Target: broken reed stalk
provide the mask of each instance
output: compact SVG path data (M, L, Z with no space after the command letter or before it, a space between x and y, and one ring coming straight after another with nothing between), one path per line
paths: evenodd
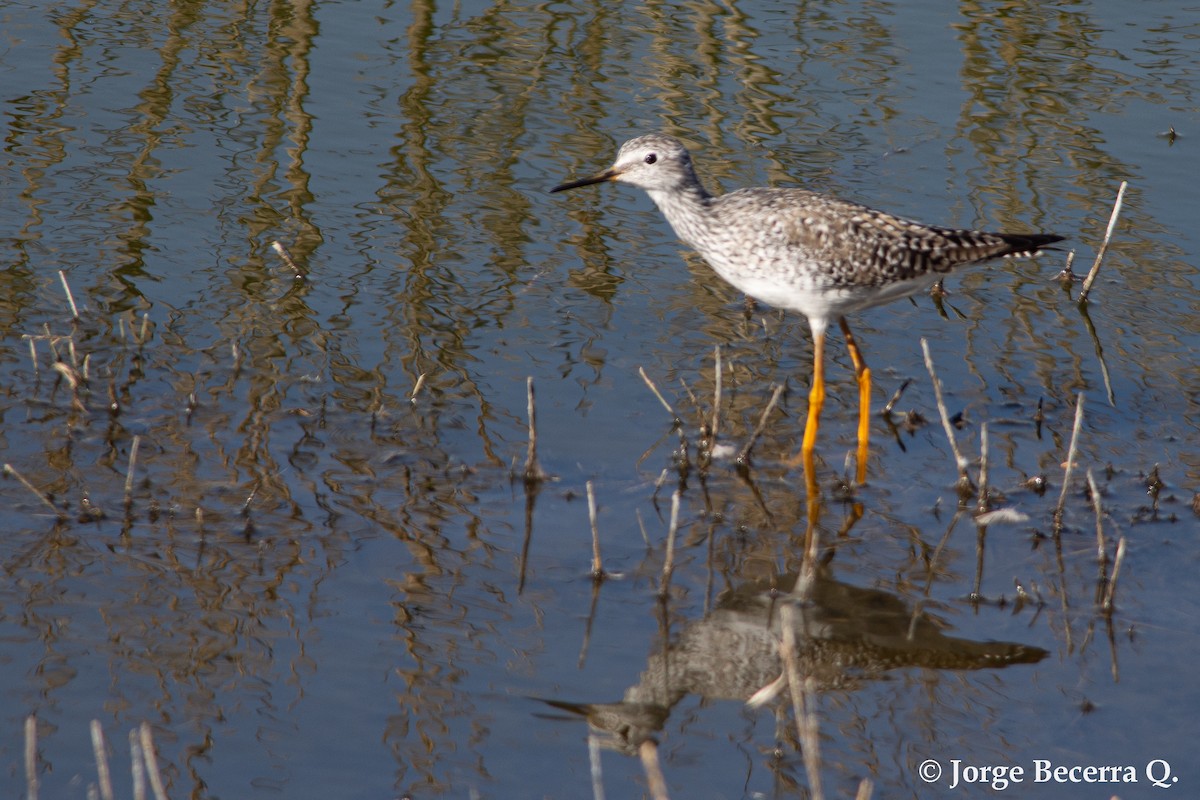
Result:
M1102 511L1099 490L1090 467L1085 474L1091 497L1096 520L1097 558L1101 566L1102 573L1107 564L1107 557L1104 539L1102 521Z
M604 800L605 796L603 786L601 751L601 741L599 736L590 730L587 738L588 744L589 760L593 791L593 800Z
M678 415L672 407L659 391L655 384L648 376L643 368L639 366L638 371L640 376L661 404L677 423L680 421Z
M132 496L134 484L134 478L137 459L140 446L141 435L134 435L131 443L128 467L124 490L124 502L127 509L132 505Z
M272 242L271 247L289 269L293 272L294 278L298 280L304 278L305 274L295 262L283 244L277 240Z
M597 511L593 482L589 480L586 484L586 491L588 504L589 518L591 529L593 558L592 563L592 577L598 581L605 576L600 553Z
M969 485L968 467L969 463L958 448L942 393L941 384L937 377L927 340L923 337L920 341L926 366L931 378L939 413L944 429L949 441L959 475L960 483Z
M769 415L777 404L785 388L783 385L774 385L772 397L765 408L756 427L751 436L736 457L736 463L740 465L746 465L750 452L765 429Z
M870 800L873 792L874 784L869 778L863 778L860 782L858 790L856 794L855 800Z
M660 764L657 745L653 739L647 738L639 745L638 751L646 776L648 786L652 800L669 800L665 779Z
M159 770L153 744L150 726L147 722L142 722L139 731L139 735L142 753L150 783L156 800L168 800L164 787L162 777Z
M537 452L536 413L535 396L533 379L530 375L527 379L527 400L528 434L527 458L525 463L524 478L526 484L537 484L544 480L546 476L538 461Z
M785 602L779 607L782 632L781 652L793 705L793 710L809 785L810 797L814 800L820 800L824 798L820 774L819 731L814 698L815 678L801 676L796 648L796 609L792 603Z
M1084 395L1081 391L1077 397L1077 404L1072 433L1069 445L1067 459L1064 469L1063 484L1053 517L1056 532L1061 531L1064 509L1070 481L1072 476L1077 449L1077 444L1082 422L1084 403Z
M1077 302L1081 304L1085 304L1092 286L1097 275L1103 258L1107 250L1118 218L1123 204L1123 199L1128 183L1127 181L1121 181L1117 196L1108 224L1105 235L1094 262L1085 280Z
M100 722L93 719L90 724L90 729L97 772L100 793L102 800L114 800L114 795L103 732Z
M38 800L39 780L37 769L37 721L35 716L31 714L26 717L24 729L25 743L24 757L27 789L26 800Z
M1114 607L1114 598L1119 571L1125 557L1126 545L1126 539L1122 536L1118 541L1113 566L1113 570L1102 602L1101 607L1105 614L1111 615Z
M710 425L709 448L710 453L715 446L719 428L719 418L722 396L722 363L720 345L715 345L714 350L714 400Z
M28 340L30 355L34 374L35 381L40 380L40 373L38 365L36 347L34 337L29 335L22 336Z
M39 490L31 483L18 471L8 463L3 464L3 473L13 477L33 494L57 516L61 515L60 511L51 501L48 496Z
M73 318L78 319L80 315L67 279L63 270L58 270L58 274L67 298L69 305L71 309Z
M880 412L882 416L886 417L893 412L903 393L911 383L911 379L905 379L893 394L888 402Z
M418 377L415 383L409 398L409 402L413 404L417 403L417 397L425 381L427 373L421 373Z
M131 774L133 786L133 800L145 800L145 785L146 781L145 770L138 733L137 729L131 729L129 733L129 741L131 756Z
M980 447L981 451L979 477L978 511L982 513L987 511L989 506L988 495L988 447L989 443L988 432L988 425L985 421L981 424L980 439Z
M668 591L671 577L673 573L673 564L675 543L678 527L681 494L678 488L672 495L670 519L662 575L659 592L660 598L666 598Z

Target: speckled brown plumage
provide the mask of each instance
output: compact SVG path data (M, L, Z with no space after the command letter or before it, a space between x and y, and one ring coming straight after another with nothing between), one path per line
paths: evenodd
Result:
M830 322L838 322L846 335L861 389L859 481L865 477L869 374L844 319L846 315L924 290L958 267L995 258L1035 255L1044 247L1063 238L1052 234L1016 234L954 229L918 223L837 198L797 188L746 188L715 197L707 191L697 176L685 145L671 136L652 134L630 140L621 147L614 165L597 175L557 186L555 192L606 181L626 182L646 190L678 235L702 256L722 278L748 295L771 305L801 312L808 318L814 337L814 380L803 452L811 453L824 392L821 359L825 332Z

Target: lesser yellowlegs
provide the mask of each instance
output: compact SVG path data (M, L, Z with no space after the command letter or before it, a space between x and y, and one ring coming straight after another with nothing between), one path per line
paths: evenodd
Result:
M595 175L553 187L553 193L607 181L625 182L646 190L681 240L701 254L717 274L744 293L773 306L801 312L808 318L814 342L814 372L801 455L809 469L824 399L823 356L825 334L830 321L836 321L845 335L859 390L857 482L865 481L869 424L870 373L844 316L926 289L957 267L1000 257L1030 256L1063 237L1050 234L1008 234L946 228L910 221L862 205L797 188L745 188L719 196L710 195L696 176L688 150L675 137L653 134L633 138L622 145L613 166Z

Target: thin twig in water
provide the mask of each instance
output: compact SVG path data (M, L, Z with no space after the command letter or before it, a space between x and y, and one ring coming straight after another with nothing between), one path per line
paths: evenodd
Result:
M1107 614L1111 614L1113 610L1113 604L1117 581L1126 550L1126 539L1122 536L1118 541L1113 567L1112 575L1108 583L1108 586L1102 604L1102 609Z
M647 548L650 549L650 543L648 534L643 520L641 514L640 509L635 509L635 516L638 522L640 531L644 542Z
M38 364L36 346L33 336L25 335L29 345L30 356L35 380L36 381L40 379L40 374Z
M305 274L295 262L292 258L290 254L281 242L277 241L273 241L271 247L285 264L293 273L295 279L301 279L305 277Z
M31 484L22 474L6 462L3 466L4 473L13 477L33 494L57 516L61 516L61 512L51 501L48 496Z
M739 465L746 465L751 451L760 436L765 429L769 415L777 404L784 390L784 385L775 385L772 397L765 408L755 429L749 439L738 454L736 460Z
M601 752L601 740L599 736L589 731L588 740L588 745L593 791L593 800L605 800L605 796L603 786Z
M1086 303L1090 290L1099 270L1101 262L1107 250L1118 218L1123 204L1123 199L1128 183L1127 181L1122 181L1120 185L1104 238L1095 260L1085 280L1078 299L1079 304Z
M961 484L969 484L968 467L968 462L958 448L942 393L941 384L936 375L927 340L922 337L921 344L927 369L930 375L934 390L937 407L955 460Z
M888 402L881 411L881 415L885 417L893 412L903 393L911 383L911 379L905 379L893 394Z
M425 381L427 373L421 373L418 377L415 383L409 398L410 403L416 404L417 397Z
M600 552L597 516L597 510L593 482L589 480L586 484L586 489L591 530L593 555L592 568L592 577L597 580L603 579L605 575L602 564Z
M1096 519L1096 530L1098 561L1101 565L1102 572L1106 565L1107 557L1103 533L1101 499L1098 487L1091 468L1086 471L1086 477L1092 501L1093 508Z
M811 677L802 677L799 668L796 641L797 612L793 603L784 603L780 608L780 622L782 630L781 655L784 662L803 759L808 780L810 795L814 800L824 800L820 772L819 729L815 706L815 679Z
M533 379L530 375L527 380L528 443L527 448L527 457L525 465L524 479L527 484L537 484L547 478L538 461L537 452L536 411Z
M1064 267L1057 277L1062 284L1065 291L1069 293L1070 287L1076 278L1072 268L1075 257L1075 249L1070 249L1066 257Z
M639 746L638 751L647 779L647 783L650 790L650 795L653 800L669 800L665 780L658 757L657 746L653 739L646 738Z
M64 272L63 270L58 270L58 274L66 295L69 305L71 309L73 318L78 319L80 315Z
M37 721L35 716L31 714L26 717L24 729L25 739L25 749L24 754L27 790L27 800L38 800L39 778L37 770Z
M676 422L680 422L678 415L672 407L659 391L655 384L648 376L643 368L639 366L638 373L655 396Z
M981 456L980 460L979 479L978 512L982 513L987 511L989 507L988 492L988 447L989 443L988 434L988 424L985 422L981 424L980 440Z
M710 426L709 447L710 454L715 446L719 428L719 418L722 396L722 363L720 345L715 345L714 350L714 359L715 363L714 372L714 401Z
M133 800L145 800L145 788L146 781L144 761L138 732L135 728L129 731L129 741L131 756L131 775L133 787Z
M134 435L131 443L128 468L126 477L124 502L127 509L131 506L135 471L138 454L140 446L140 435Z
M1074 468L1078 438L1082 424L1084 401L1084 395L1081 391L1077 397L1077 404L1072 433L1069 445L1067 459L1064 469L1063 484L1053 517L1056 532L1061 531L1064 509L1070 481Z
M164 787L162 777L158 767L157 760L153 744L151 729L147 722L143 722L140 727L139 732L143 756L150 783L156 800L168 800Z
M673 571L675 540L677 534L681 495L678 489L672 495L672 501L665 556L659 593L659 597L667 597L670 581Z
M102 728L98 720L91 720L90 729L97 770L100 794L103 800L114 800L114 795L104 737Z

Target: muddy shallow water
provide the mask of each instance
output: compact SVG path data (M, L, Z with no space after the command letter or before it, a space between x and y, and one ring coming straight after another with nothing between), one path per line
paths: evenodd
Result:
M0 335L0 503L7 514L0 550L0 785L9 796L26 791L24 720L35 714L41 797L85 797L97 776L88 723L103 724L119 796L131 796L127 732L148 721L169 797L581 797L593 791L585 715L608 745L599 758L609 797L648 793L642 760L618 751L651 736L673 797L811 796L812 787L786 691L756 710L742 702L777 670L782 607L798 613L800 666L812 677L824 796L849 797L870 777L877 797L1143 797L1192 792L1197 619L1200 285L1195 231L1200 28L1182 3L926 7L768 3L716 6L283 4L92 4L0 7ZM711 189L770 183L825 190L933 223L1064 234L1081 276L1096 258L1121 180L1130 184L1089 303L1057 279L1066 251L956 274L943 300L899 301L853 320L875 378L875 411L904 387L891 415L874 415L867 485L848 487L857 394L844 342L829 338L828 393L817 451L818 498L786 461L800 445L812 364L805 320L746 302L682 247L641 192L608 184L550 196L549 187L607 166L623 139L657 129L686 138ZM919 341L926 340L976 486L985 427L990 508L1012 512L981 528L973 492L960 511L956 471ZM777 386L785 386L744 468L701 452L702 423L735 452L749 442ZM812 527L820 544L819 594L807 605L788 599ZM526 486L528 378L536 389L538 461L551 479ZM674 492L680 500L670 583L660 597ZM1075 472L1062 490L1078 396L1084 396ZM589 482L606 581L593 582ZM1120 539L1125 543L1109 614L1103 608Z

